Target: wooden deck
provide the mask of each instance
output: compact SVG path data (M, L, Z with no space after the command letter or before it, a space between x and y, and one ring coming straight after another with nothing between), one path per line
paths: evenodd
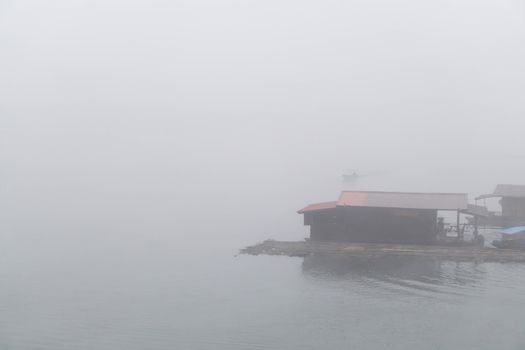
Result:
M428 245L369 244L353 243L340 243L309 241L280 241L268 240L258 244L241 249L241 254L260 255L279 255L300 257L318 255L358 256L365 257L404 256L425 257L446 260L465 261L488 262L525 262L525 251L477 247L459 247Z

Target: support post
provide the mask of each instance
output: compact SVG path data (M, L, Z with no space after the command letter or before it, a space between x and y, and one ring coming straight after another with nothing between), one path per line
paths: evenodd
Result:
M463 241L463 233L461 232L460 223L460 212L458 209L457 214L457 238L459 241Z
M478 217L476 214L474 217L474 238L477 239L479 233L478 230Z

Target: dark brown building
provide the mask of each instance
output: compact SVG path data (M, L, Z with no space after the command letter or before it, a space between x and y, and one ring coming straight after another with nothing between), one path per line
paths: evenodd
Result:
M328 241L339 241L381 243L431 243L435 241L437 232L437 214L439 210L445 210L456 211L459 218L459 213L468 209L467 194L457 193L415 193L397 192L343 191L337 201L312 204L297 212L304 215L304 224L310 226L310 236L311 240Z

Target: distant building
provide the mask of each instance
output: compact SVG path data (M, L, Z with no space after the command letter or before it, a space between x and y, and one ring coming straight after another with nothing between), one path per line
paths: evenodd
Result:
M520 185L498 184L492 194L487 194L477 197L476 200L489 198L500 197L500 204L502 208L501 216L510 220L523 219L525 220L525 185Z
M435 242L438 231L438 211L457 211L458 223L459 228L459 212L469 212L467 193L417 193L395 192L343 191L337 201L311 204L297 212L304 215L304 224L310 226L310 236L311 240L328 241L339 241L377 243L412 243L426 244Z

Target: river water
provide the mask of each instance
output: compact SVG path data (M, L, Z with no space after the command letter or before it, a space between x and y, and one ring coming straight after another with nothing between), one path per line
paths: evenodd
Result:
M197 239L174 239L167 236L147 237L143 236L89 235L72 237L58 234L40 236L3 236L0 263L0 349L344 349L523 349L525 345L525 326L521 320L525 303L525 264L461 263L420 259L381 259L301 258L254 256L235 256L243 241L206 244Z

